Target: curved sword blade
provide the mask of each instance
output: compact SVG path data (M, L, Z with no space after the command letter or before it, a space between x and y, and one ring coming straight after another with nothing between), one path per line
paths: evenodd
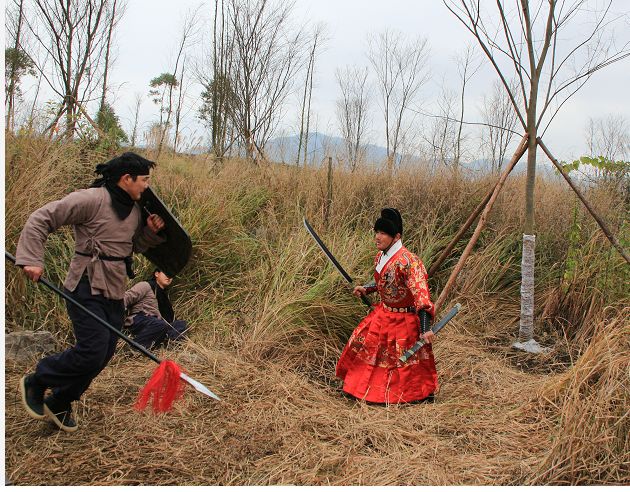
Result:
M306 218L303 218L304 225L309 233L313 238L319 247L322 251L329 259L342 276L345 278L348 283L353 284L353 280L347 272L343 268L329 250L317 234L309 223Z
M343 268L329 250L314 230L305 217L303 219L304 226L322 251L333 264L340 274L344 277L346 281L352 285L354 282L350 276ZM361 295L361 300L367 307L371 308L372 305L365 295Z

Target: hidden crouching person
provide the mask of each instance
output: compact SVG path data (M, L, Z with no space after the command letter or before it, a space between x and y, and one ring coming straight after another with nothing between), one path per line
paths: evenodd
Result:
M168 293L168 289L173 279L157 268L150 278L135 285L125 293L124 301L128 316L125 321L125 327L128 328L136 342L147 348L158 347L170 341L182 340L184 333L187 329L187 323L182 320L175 319L174 312Z

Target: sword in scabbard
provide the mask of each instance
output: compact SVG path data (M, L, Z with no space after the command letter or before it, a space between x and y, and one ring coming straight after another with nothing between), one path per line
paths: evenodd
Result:
M352 284L354 283L352 279L335 258L320 238L306 219L307 218L303 218L304 226L322 251L348 283ZM461 309L461 304L457 303L446 315L431 328L435 334L444 327ZM399 360L404 363L416 353L427 342L421 337L413 346L401 355ZM364 295L361 295L361 300L369 307L373 306Z
M431 330L435 334L441 330L455 315L457 315L461 308L461 304L457 303L454 307L449 310L449 312L432 327ZM402 354L399 359L402 363L406 363L408 359L412 357L419 350L427 343L422 336L410 349L409 349Z
M349 284L354 285L354 281L346 271L342 267L317 234L309 223L306 218L303 218L304 225L307 230L322 251L332 263L334 266ZM372 305L365 295L361 295L361 299L365 305L371 308Z

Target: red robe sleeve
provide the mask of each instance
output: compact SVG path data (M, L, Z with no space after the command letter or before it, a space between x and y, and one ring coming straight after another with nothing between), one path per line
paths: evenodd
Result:
M431 316L433 319L435 312L434 304L430 301L430 295L427 281L428 275L424 266L420 259L413 254L411 263L408 265L405 279L407 288L411 291L414 301L414 305L418 313L421 310L426 310Z

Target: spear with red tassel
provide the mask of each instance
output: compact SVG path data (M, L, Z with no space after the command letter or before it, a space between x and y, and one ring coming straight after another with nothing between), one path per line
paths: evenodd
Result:
M188 383L196 390L216 400L221 399L201 383L182 372L178 365L174 361L166 360L162 361L147 349L95 314L43 277L40 277L38 281L97 321L144 355L159 364L149 380L141 390L134 406L137 410L143 410L152 398L152 408L155 413L161 413L170 411L174 402L183 394L182 380ZM5 251L5 257L15 265L16 261L14 256Z

